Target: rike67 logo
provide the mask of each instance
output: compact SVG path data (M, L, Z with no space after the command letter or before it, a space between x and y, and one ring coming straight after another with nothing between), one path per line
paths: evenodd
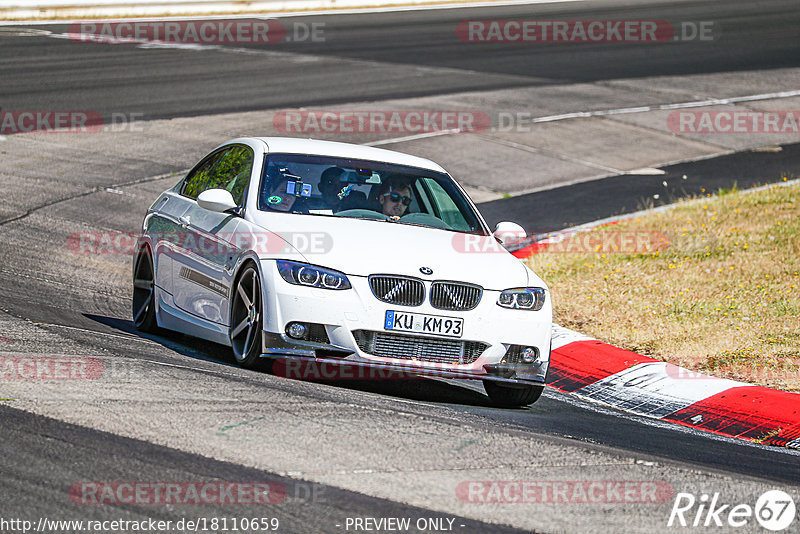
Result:
M690 493L681 492L677 494L667 523L667 527L716 527L739 528L750 524L753 518L765 529L776 532L785 530L793 523L796 513L796 506L791 496L782 490L771 490L762 494L756 501L755 506L748 504L724 504L720 499L720 494L716 492L712 495L702 494L698 497Z

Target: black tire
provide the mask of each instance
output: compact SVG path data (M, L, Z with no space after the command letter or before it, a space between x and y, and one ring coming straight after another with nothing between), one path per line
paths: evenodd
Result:
M484 387L489 397L496 406L503 407L517 407L526 406L535 403L539 398L543 392L544 386L507 386L491 380L484 380Z
M247 368L254 368L258 366L262 347L263 309L260 281L258 272L254 265L248 264L241 272L234 286L234 291L231 306L231 318L229 336L235 359L240 366Z
M132 307L132 315L134 327L139 331L149 333L154 333L158 331L155 309L156 304L155 300L154 267L153 260L149 248L143 246L137 255L134 267Z

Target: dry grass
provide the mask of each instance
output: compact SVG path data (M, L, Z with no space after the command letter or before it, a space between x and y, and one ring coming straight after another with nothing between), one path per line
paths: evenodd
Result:
M800 186L793 185L749 193L722 190L716 196L680 203L672 209L592 230L531 257L528 264L551 285L557 323L624 348L708 374L800 392Z

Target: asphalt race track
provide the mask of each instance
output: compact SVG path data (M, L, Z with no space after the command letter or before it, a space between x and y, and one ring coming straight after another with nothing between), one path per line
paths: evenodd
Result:
M325 42L190 48L81 43L65 38L66 24L0 26L0 109L5 110L93 110L105 119L134 113L139 126L118 132L105 129L93 135L36 133L0 136L0 356L65 355L100 361L104 372L94 380L0 381L0 519L169 520L233 517L278 517L281 532L354 532L347 519L405 517L424 526L407 532L513 532L656 532L666 530L675 493L720 494L720 502L753 504L764 491L777 488L800 496L800 454L712 436L626 414L550 390L530 409L504 410L491 407L480 385L421 380L323 382L291 380L236 367L228 349L175 334L144 336L135 332L130 321L130 255L76 255L66 244L79 231L136 232L150 202L208 150L233 136L272 133L274 110L336 106L352 109L435 109L443 105L524 110L538 116L696 100L727 87L732 95L796 90L800 63L800 9L795 1L701 1L627 2L615 0L352 15L321 15L283 19L285 24L325 23ZM487 220L516 219L531 231L550 231L721 187L753 185L800 174L800 136L768 140L781 149L752 152L759 140L745 136L716 145L704 138L666 140L662 150L689 155L647 160L665 174L636 174L642 163L592 159L576 150L508 153L518 140L490 133L463 142L460 135L397 141L359 133L326 137L351 142L375 142L440 161L477 194ZM719 39L655 44L464 44L454 36L459 20L526 18L549 19L716 21ZM285 501L272 504L84 504L69 493L76 484L98 482L269 482L285 489ZM466 501L456 488L473 481L644 481L670 485L672 493L656 502L486 504ZM773 109L799 109L799 98L770 103ZM633 119L613 124L614 128L644 127ZM761 531L753 519L741 532ZM676 531L724 531L700 526ZM662 144L642 151L656 155ZM0 532L18 532L0 523Z
M325 42L283 42L272 46L260 45L263 55L219 54L211 50L150 50L145 54L135 47L115 46L100 48L77 42L29 37L3 38L3 107L21 109L93 109L105 115L122 110L142 112L150 119L301 106L305 107L482 90L717 72L737 73L797 66L800 56L797 44L797 6L787 1L761 2L757 10L748 2L621 2L617 1L497 7L491 9L418 11L383 14L307 17L308 23L325 23ZM536 18L626 20L715 21L726 40L690 41L669 46L604 43L577 48L568 43L536 47L512 43L473 43L466 50L453 28L459 21L478 19L520 19L536 14ZM317 61L281 60L281 54L313 54ZM68 25L46 26L53 33L66 32ZM258 51L259 45L245 43L240 46ZM289 28L293 19L282 19ZM565 108L573 103L563 98Z

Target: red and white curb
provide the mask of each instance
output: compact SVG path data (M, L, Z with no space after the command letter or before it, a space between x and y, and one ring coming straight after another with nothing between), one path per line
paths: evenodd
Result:
M636 414L674 423L695 429L767 445L800 449L800 395L745 383L705 375L610 345L557 325L553 325L553 346L547 384L556 389L610 405ZM618 223L623 220L672 209L674 204L620 216L611 217L553 233L542 239L525 240L522 247L512 253L521 259L543 251L548 247L597 227ZM798 179L757 187L741 192L750 193L773 187L784 187L800 183ZM701 202L705 199L688 200L688 203Z
M800 449L800 395L725 379L721 379L695 372L598 341L554 324L553 331L553 347L547 384L556 389L597 401L640 415L676 423L684 426L763 444Z

